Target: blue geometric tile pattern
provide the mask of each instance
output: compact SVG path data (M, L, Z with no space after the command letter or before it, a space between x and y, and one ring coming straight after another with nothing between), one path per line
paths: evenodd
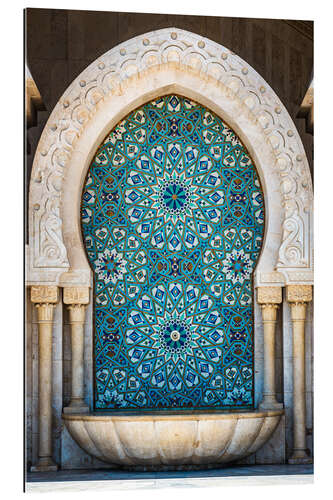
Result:
M94 273L94 340L95 410L209 409L247 408L253 406L253 295L252 274L261 249L264 227L264 201L257 173L249 155L237 136L223 121L205 107L179 95L168 95L148 103L130 114L113 129L98 150L90 166L83 192L81 218L85 248Z

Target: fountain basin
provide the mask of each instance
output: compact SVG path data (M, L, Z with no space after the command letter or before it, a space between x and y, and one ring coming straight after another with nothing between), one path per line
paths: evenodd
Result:
M70 434L83 450L102 461L115 465L132 467L137 466L157 467L170 466L202 466L223 464L238 460L254 453L268 441L277 427L284 410L258 411L239 413L230 413L167 415L97 415L91 414L85 415L63 414L63 419Z

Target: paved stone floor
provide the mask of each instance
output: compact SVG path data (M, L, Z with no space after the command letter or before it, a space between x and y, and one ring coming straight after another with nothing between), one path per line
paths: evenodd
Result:
M109 490L122 490L145 489L173 487L203 487L267 485L296 484L311 484L313 480L313 465L256 465L251 466L230 466L220 469L216 469L196 471L141 472L132 472L121 470L61 470L57 472L39 473L27 473L26 492L39 492L56 491L60 492L92 490L96 491Z

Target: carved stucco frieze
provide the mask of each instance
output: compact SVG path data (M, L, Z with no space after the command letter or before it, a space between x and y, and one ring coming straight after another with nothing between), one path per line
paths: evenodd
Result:
M259 272L255 273L255 282L256 286L259 286L271 284L283 286L285 279L283 274L279 272L275 271L271 272L267 273L263 272Z
M156 70L168 66L200 75L201 80L215 82L217 90L223 88L246 106L247 111L260 126L262 140L269 142L276 159L275 165L268 167L279 174L281 197L284 208L283 236L278 259L275 265L279 271L313 267L310 262L311 228L310 216L312 200L312 184L304 149L295 126L288 113L274 92L256 71L240 58L221 45L192 33L174 28L169 28L148 33L125 42L107 52L82 72L67 89L52 112L42 135L35 155L30 188L30 213L33 254L30 263L30 271L69 267L66 250L63 239L60 211L63 178L65 170L70 167L70 161L76 142L104 99L115 98L125 92L127 83L133 78L138 78L152 69Z
M296 283L299 284L305 283L303 284L312 284L313 282L313 272L312 270L294 271L292 270L287 272L287 282L290 284Z
M313 270L311 269L296 270L290 269L292 270L281 268L280 272L276 271L267 273L263 272L257 272L255 275L255 287L258 287L271 285L278 286L276 285L284 286L286 283L291 284L313 284Z

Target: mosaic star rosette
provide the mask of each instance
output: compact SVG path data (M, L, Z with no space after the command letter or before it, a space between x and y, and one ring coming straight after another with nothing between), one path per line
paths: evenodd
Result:
M83 236L88 258L94 273L94 338L95 410L182 409L206 408L217 409L253 407L253 294L252 275L261 249L264 227L264 208L263 197L256 169L245 148L235 134L221 119L204 107L184 97L171 95L150 102L130 114L113 129L98 150L91 164L83 191L81 217Z

